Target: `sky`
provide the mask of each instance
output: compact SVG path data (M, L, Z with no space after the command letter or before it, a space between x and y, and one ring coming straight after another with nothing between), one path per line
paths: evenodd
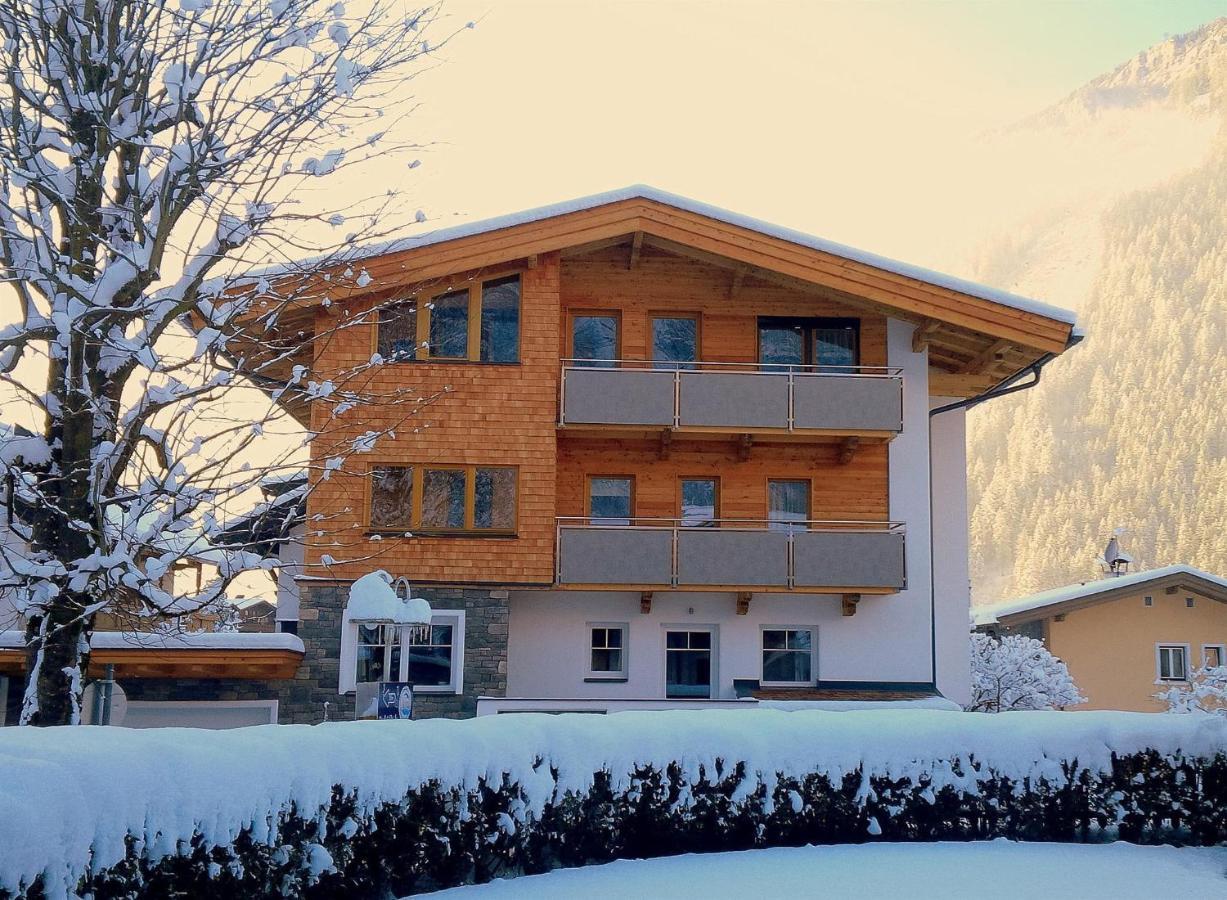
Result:
M1227 0L1039 2L583 2L448 1L445 8L456 24L476 23L439 52L439 65L416 80L415 138L429 144L407 188L435 224L449 224L453 217L485 216L640 182L888 253L907 242L887 228L912 185L948 168L949 159L980 136L1037 112L1147 47L1227 13Z

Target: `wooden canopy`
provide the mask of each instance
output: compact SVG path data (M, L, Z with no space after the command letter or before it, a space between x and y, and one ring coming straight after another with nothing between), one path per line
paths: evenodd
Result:
M438 232L348 254L343 263L312 269L310 262L264 273L280 295L302 297L280 316L269 346L276 344L279 335L311 335L318 304L407 291L447 276L472 275L492 267L514 264L533 265L540 254L560 251L564 259L624 244L631 259L646 245L729 269L734 289L748 276L775 282L916 324L913 350L929 349L932 395L970 398L1051 354L1062 353L1074 340L1072 314L1006 293L875 256L642 186ZM287 360L285 366L311 363L305 351L301 360ZM289 409L299 420L306 421L307 409Z

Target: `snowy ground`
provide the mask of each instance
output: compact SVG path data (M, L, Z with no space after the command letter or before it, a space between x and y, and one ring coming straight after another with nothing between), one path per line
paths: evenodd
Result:
M434 900L497 900L527 898L546 900L649 898L742 898L772 896L841 898L845 897L959 900L963 898L1045 898L1088 898L1227 897L1227 848L1145 847L1122 843L1099 845L1020 843L999 840L975 843L902 844L896 843L771 849L641 860L632 860L453 889L428 895Z

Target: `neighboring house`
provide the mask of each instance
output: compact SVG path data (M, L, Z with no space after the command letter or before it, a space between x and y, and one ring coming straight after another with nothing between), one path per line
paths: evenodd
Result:
M1183 564L1072 585L974 610L977 629L997 634L1022 633L1042 640L1051 652L1064 661L1088 703L1078 708L1160 711L1167 707L1153 696L1175 683L1184 682L1196 667L1227 664L1227 580Z

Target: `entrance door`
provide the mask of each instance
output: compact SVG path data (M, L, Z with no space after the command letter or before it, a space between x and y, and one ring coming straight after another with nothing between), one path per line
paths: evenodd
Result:
M713 675L713 632L709 630L666 630L666 697L672 699L706 699L712 697Z

